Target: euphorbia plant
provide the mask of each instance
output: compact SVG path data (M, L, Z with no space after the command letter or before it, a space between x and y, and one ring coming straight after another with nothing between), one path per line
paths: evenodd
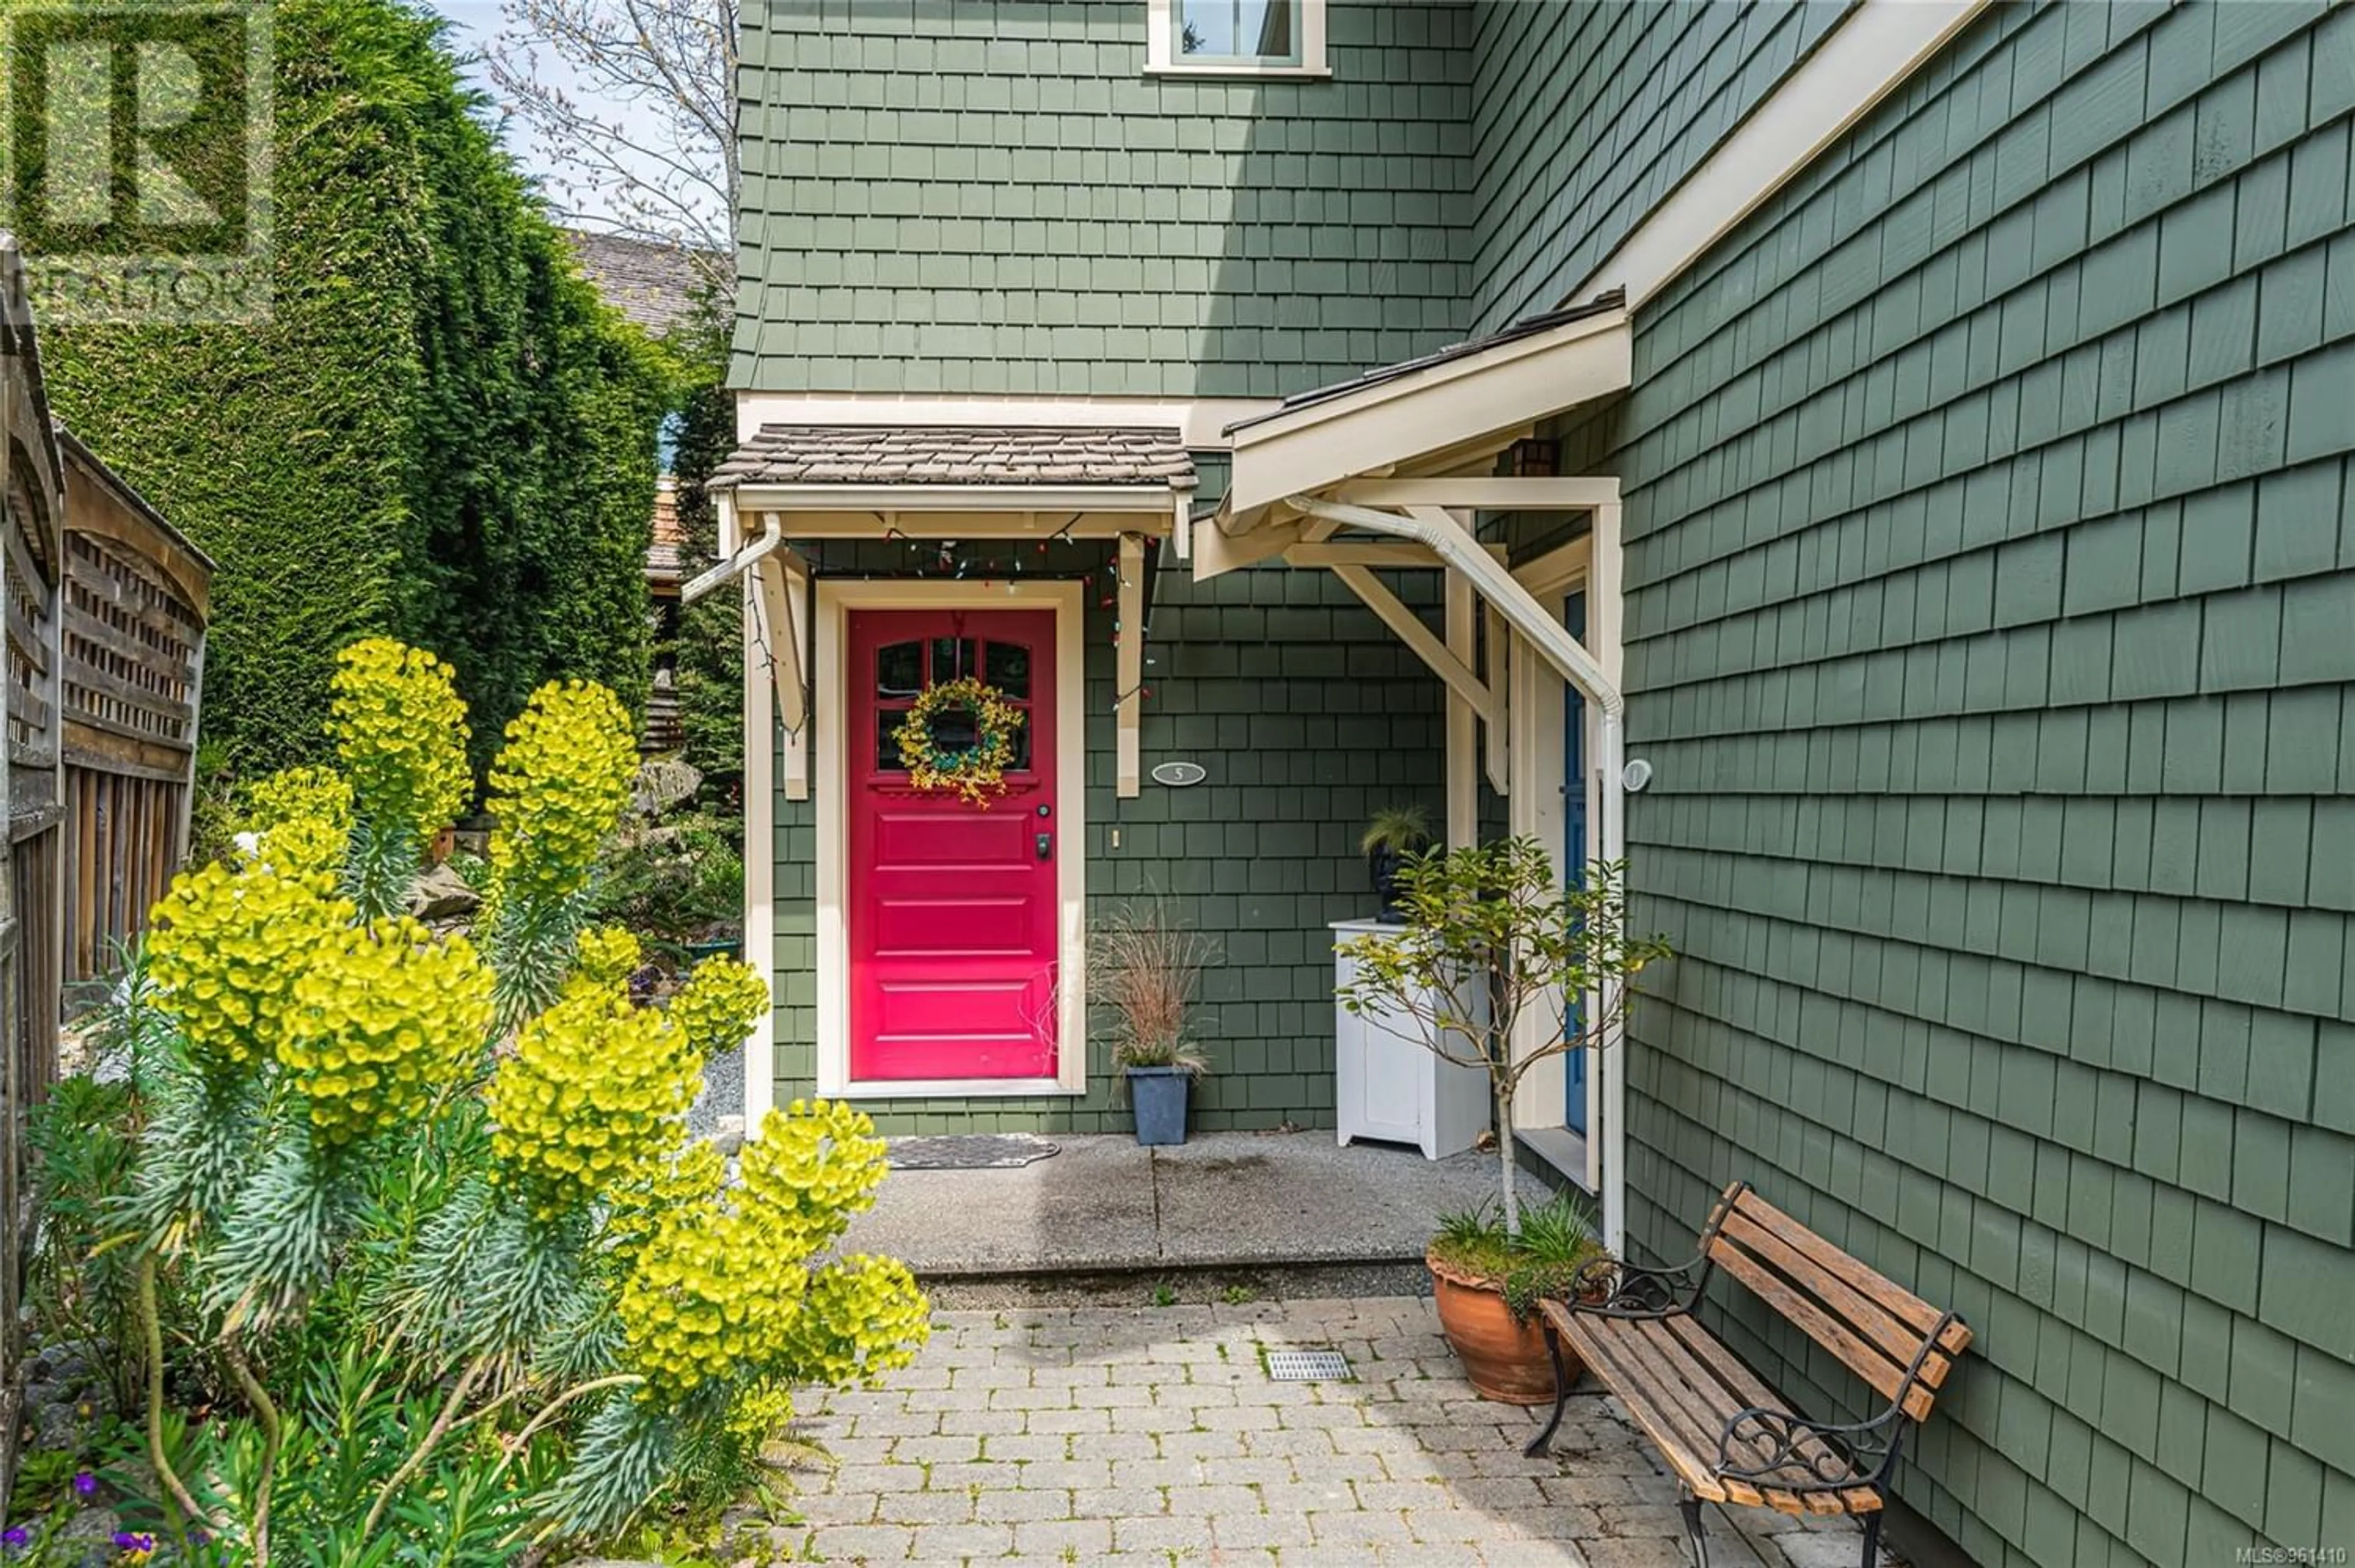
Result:
M1626 1017L1632 981L1646 966L1671 955L1665 939L1628 933L1621 863L1593 863L1576 886L1564 886L1542 846L1526 837L1411 859L1398 876L1400 926L1348 939L1338 950L1354 963L1354 977L1336 993L1350 1013L1378 1013L1402 1021L1423 1045L1448 1061L1487 1072L1495 1106L1504 1223L1508 1239L1521 1233L1513 1145L1512 1100L1523 1078L1540 1061L1615 1041Z
M472 1531L464 1561L505 1561L535 1534L605 1531L714 1474L743 1477L788 1413L792 1385L856 1381L908 1362L929 1330L926 1302L899 1263L831 1253L852 1213L871 1204L885 1157L864 1115L824 1102L772 1114L742 1154L737 1180L685 1125L707 1054L739 1043L770 999L761 975L733 960L707 960L665 1008L634 1006L625 982L640 958L634 936L587 923L599 848L624 808L635 752L621 705L602 687L553 683L534 695L492 773L494 878L477 945L397 913L430 827L453 816L465 791L464 731L446 666L414 650L375 641L345 651L331 725L344 768L282 773L254 791L254 819L232 859L183 874L162 902L129 1006L145 1110L123 1243L136 1251L148 1354L148 1456L180 1527L208 1531L240 1562L270 1563L273 1531L308 1563L372 1563L388 1542ZM186 1335L219 1360L250 1413L191 1451L165 1417L164 1339L154 1287L163 1271L189 1284L203 1313ZM368 1427L337 1415L390 1397L396 1416Z

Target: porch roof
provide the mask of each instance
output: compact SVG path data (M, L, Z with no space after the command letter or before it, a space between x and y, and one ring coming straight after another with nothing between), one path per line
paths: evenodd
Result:
M1498 333L1289 398L1275 411L1231 424L1232 470L1214 532L1233 540L1263 523L1294 515L1289 499L1361 477L1486 475L1498 453L1553 415L1625 389L1632 383L1632 334L1623 296L1614 291L1591 303L1532 317ZM1273 551L1244 552L1232 561L1209 532L1197 531L1210 553L1198 557L1198 575L1207 576Z
M712 474L711 488L737 491L740 511L1002 511L1052 510L1159 511L1174 522L1177 505L1196 487L1196 471L1177 429L1158 427L838 425L766 423Z

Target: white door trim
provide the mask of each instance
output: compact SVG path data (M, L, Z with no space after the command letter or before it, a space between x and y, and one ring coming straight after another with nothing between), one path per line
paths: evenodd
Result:
M815 1011L817 1093L827 1097L867 1100L949 1095L994 1098L1086 1093L1087 1044L1083 975L1086 741L1082 585L1075 581L821 581L816 583L815 684L825 696L816 710L826 717L815 733ZM946 607L988 610L1050 608L1055 613L1058 929L1057 1076L1051 1079L853 1082L850 1077L847 1004L847 762L844 717L848 713L847 617L853 609L937 609Z
M1567 815L1562 809L1566 687L1557 671L1535 657L1514 658L1511 756L1527 761L1508 803L1511 831L1537 837L1557 866L1567 871ZM1615 609L1606 613L1598 603L1617 560L1619 506L1595 507L1589 533L1548 551L1514 570L1515 578L1552 609L1572 591L1584 591L1588 600L1584 645L1616 685L1623 665ZM1535 1063L1520 1085L1514 1108L1517 1125L1532 1129L1559 1128L1566 1084L1566 1058L1558 1056ZM1603 1139L1596 1136L1613 1111L1606 1103L1604 1061L1592 1061L1586 1076L1587 1121L1582 1173L1572 1172L1590 1191L1601 1191ZM1602 820L1602 780L1594 763L1599 754L1599 709L1590 702L1583 748L1589 859L1593 859L1593 827ZM1625 1051L1625 1040L1605 1050Z

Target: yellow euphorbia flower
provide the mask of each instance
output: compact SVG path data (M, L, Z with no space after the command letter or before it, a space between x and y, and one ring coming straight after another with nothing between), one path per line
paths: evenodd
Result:
M178 876L156 908L145 948L158 1007L179 1023L195 1061L209 1071L247 1067L278 1051L293 1007L295 985L320 949L349 923L354 912L349 903L332 896L333 881L325 873L290 874L259 861L235 870L216 863Z
M625 805L638 759L626 712L613 693L601 686L577 681L546 684L532 695L523 713L507 726L506 745L490 773L492 812L497 822L489 855L502 898L549 899L568 896L585 885L601 846Z
M256 782L250 788L249 822L257 837L252 857L284 873L340 872L346 857L351 830L354 802L351 785L343 776L328 769L306 766L284 770Z
M697 965L688 981L670 1004L670 1015L686 1032L690 1044L704 1056L740 1046L772 1001L768 983L757 969L737 960L714 956Z
M400 824L423 836L449 824L464 802L472 780L464 755L468 733L464 706L454 691L453 668L432 655L384 637L357 642L339 652L329 733L336 740L362 816L382 827Z
M464 937L438 941L420 923L404 916L347 928L317 952L314 964L295 980L295 1007L277 1054L307 1100L312 1125L327 1144L344 1144L387 1129L421 1112L438 1090L462 1074L485 1049L493 1019L492 973Z
M677 1147L684 1136L682 1117L701 1089L700 1059L677 1028L657 1009L633 1008L618 987L577 985L523 1027L513 1054L499 1067L487 1093L487 1105L494 1123L492 1147L500 1165L533 1189L535 1204L546 1214L569 1210L643 1176Z

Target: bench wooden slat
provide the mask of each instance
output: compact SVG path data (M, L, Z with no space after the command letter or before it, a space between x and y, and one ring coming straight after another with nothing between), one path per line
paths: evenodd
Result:
M1872 1301L1913 1329L1914 1344L1935 1328L1945 1314L1820 1236L1759 1195L1753 1188L1743 1190L1734 1209L1771 1234L1781 1237L1825 1272L1838 1277L1852 1290Z
M1924 1341L1924 1334L1899 1323L1796 1251L1780 1236L1767 1233L1739 1211L1729 1216L1710 1254L1763 1296L1768 1292L1748 1270L1760 1267L1774 1279L1775 1287L1792 1292L1794 1301L1820 1311L1832 1328L1828 1336L1794 1312L1785 1312L1883 1394L1893 1398Z
M1782 1317L1832 1352L1884 1398L1895 1400L1903 1385L1904 1370L1862 1340L1789 1280L1722 1232L1710 1248L1710 1257ZM1922 1410L1926 1413L1930 1392L1922 1390Z
M1712 1501L1728 1500L1728 1494L1714 1477L1714 1438L1709 1440L1705 1458L1700 1449L1701 1441L1690 1415L1662 1398L1641 1370L1626 1364L1608 1330L1615 1320L1595 1317L1580 1317L1565 1313L1554 1324L1575 1352L1619 1394L1624 1407L1695 1495ZM1546 1307L1550 1319L1558 1304L1548 1302Z
M1566 1344L1619 1394L1623 1405L1694 1493L1709 1500L1767 1507L1787 1514L1866 1512L1881 1507L1878 1494L1861 1486L1831 1492L1807 1492L1722 1477L1716 1469L1720 1437L1735 1413L1750 1406L1781 1407L1759 1380L1687 1317L1653 1320L1612 1319L1575 1314L1558 1303L1547 1303L1546 1315ZM1799 1448L1845 1467L1846 1462L1818 1439L1802 1436ZM1752 1459L1762 1464L1767 1455L1753 1448Z
M1705 1365L1732 1394L1741 1408L1781 1409L1785 1403L1750 1369L1689 1316L1681 1315L1667 1319L1666 1328L1697 1360ZM1866 1512L1881 1507L1878 1493L1859 1486L1840 1492L1837 1503L1828 1499L1819 1503L1810 1499L1811 1507L1821 1512ZM1818 1436L1802 1436L1797 1446L1809 1456L1830 1454L1826 1444Z

